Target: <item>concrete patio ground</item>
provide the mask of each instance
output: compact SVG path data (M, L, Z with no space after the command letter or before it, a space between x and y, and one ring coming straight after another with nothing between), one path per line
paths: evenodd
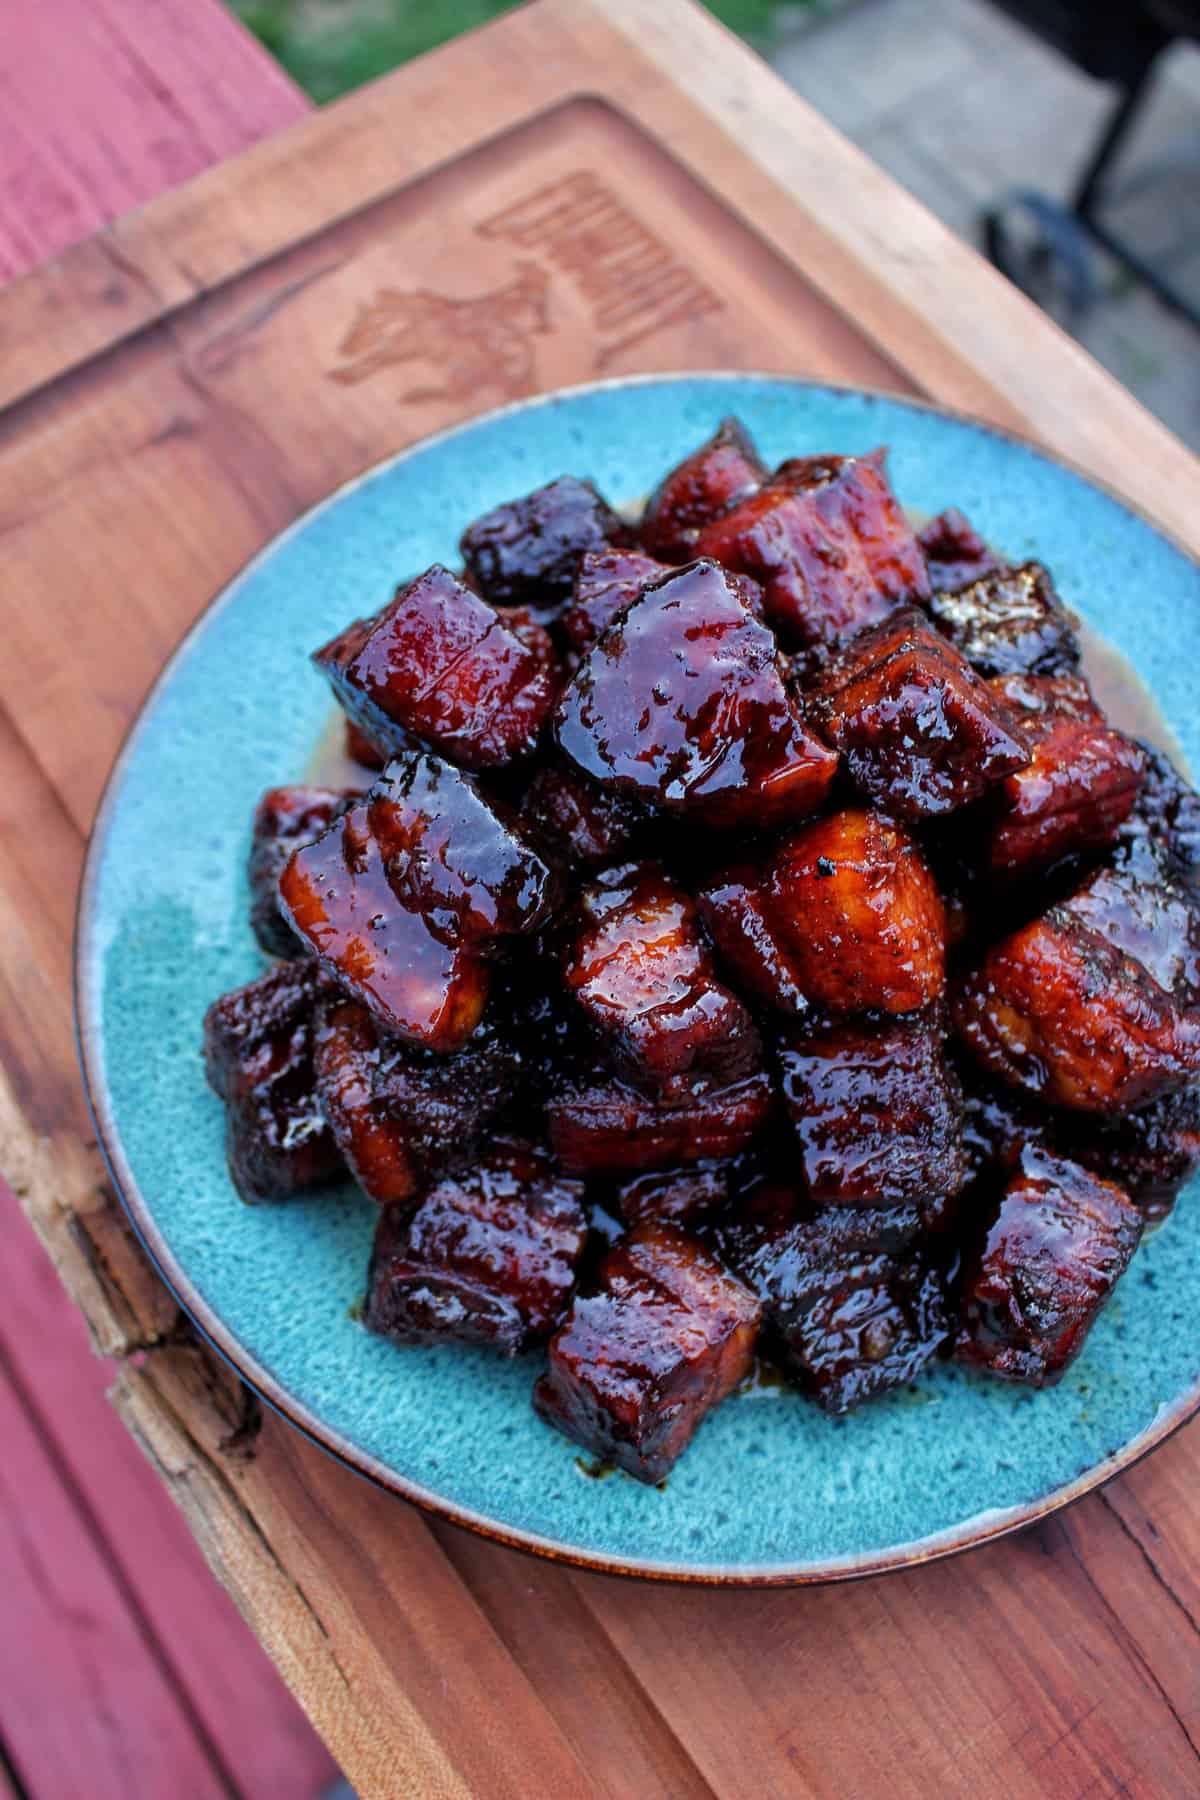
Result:
M979 245L982 213L1013 188L1032 188L1062 199L1069 193L1115 98L1115 90L1086 76L985 0L858 0L781 40L771 58L777 70L808 100L960 235ZM1149 100L1120 159L1106 216L1146 253L1168 256L1175 279L1200 302L1200 46L1180 45L1162 59ZM1100 296L1083 320L1062 320L1094 355L1189 444L1200 450L1200 333L1109 259L1097 253Z

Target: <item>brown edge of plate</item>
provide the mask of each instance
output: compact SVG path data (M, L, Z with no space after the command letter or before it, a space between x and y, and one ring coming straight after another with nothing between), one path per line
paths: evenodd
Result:
M112 1183L144 1252L200 1336L269 1409L358 1476L436 1516L500 1544L560 1563L609 1575L718 1587L747 1588L810 1586L895 1573L984 1546L1042 1520L1100 1488L1149 1454L1200 1411L1200 1377L1122 1448L1067 1483L1034 1500L994 1513L985 1512L947 1530L885 1551L786 1567L724 1569L611 1558L532 1533L510 1530L407 1479L326 1425L249 1354L197 1291L158 1230L123 1151L98 1057L99 1026L92 1016L86 976L93 963L91 898L110 815L116 804L124 763L144 716L196 637L244 575L284 539L365 479L419 451L505 416L520 414L584 394L669 381L754 381L879 399L968 425L1072 472L1144 522L1192 564L1198 559L1173 533L1122 494L1075 463L975 414L889 391L755 370L678 370L614 378L557 389L504 405L422 438L347 480L294 520L243 564L199 614L165 663L128 726L109 773L89 837L76 908L73 956L73 986L76 1045L88 1107Z

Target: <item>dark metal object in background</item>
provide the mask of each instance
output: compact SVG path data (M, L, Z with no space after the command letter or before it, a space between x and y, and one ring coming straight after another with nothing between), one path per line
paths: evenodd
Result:
M1064 203L1029 190L1017 190L983 216L984 241L991 261L1047 309L1078 318L1096 297L1091 250L1098 243L1174 310L1200 328L1200 311L1163 270L1105 224L1102 214L1106 180L1151 89L1154 70L1161 53L1180 37L1200 38L1200 0L1135 0L1126 4L1088 0L992 0L1092 77L1117 84L1121 92L1081 175L1072 198Z

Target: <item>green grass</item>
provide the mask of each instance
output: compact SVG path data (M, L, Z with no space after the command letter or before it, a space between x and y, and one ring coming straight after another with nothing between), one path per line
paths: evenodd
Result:
M233 9L312 99L323 103L510 9L514 0L230 0ZM739 34L760 42L768 39L780 8L776 0L709 0L709 10ZM797 10L794 0L787 10Z

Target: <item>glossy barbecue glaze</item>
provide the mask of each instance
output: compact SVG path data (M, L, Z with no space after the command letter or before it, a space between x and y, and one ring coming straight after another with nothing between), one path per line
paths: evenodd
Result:
M1112 845L1135 805L1145 770L1145 754L1132 740L1109 726L1082 678L1072 675L1049 676L1019 675L999 678L990 685L1016 713L1030 753L1030 763L1004 780L995 799L995 813L988 844L988 864L1000 874L1027 876L1066 855L1102 851Z
M1002 1377L1044 1387L1057 1381L1082 1346L1084 1338L1137 1247L1142 1228L1142 1217L1121 1188L1042 1148L1026 1147L979 1246L964 1270L962 1322L956 1344L958 1358Z
M786 686L774 637L757 616L748 590L713 562L695 562L646 589L585 655L559 706L555 730L561 748L586 774L669 810L682 811L711 825L757 828L811 813L828 793L838 758L805 729Z
M951 1327L943 1271L919 1252L890 1247L886 1233L875 1230L874 1216L842 1208L809 1209L787 1188L764 1187L719 1235L720 1252L762 1302L765 1336L787 1374L826 1411L840 1413L885 1389L910 1380L948 1338Z
M393 753L420 742L470 770L497 767L530 753L556 697L559 679L552 643L541 627L519 614L504 617L444 568L436 565L398 593L376 618L357 624L315 654L314 661L326 675L349 717L371 743Z
M940 1351L1004 1379L1057 1380L1133 1251L1144 1220L1161 1220L1200 1154L1200 800L1167 759L1114 727L1080 674L1077 629L1040 564L1009 568L952 508L915 535L887 484L883 455L806 457L769 472L734 420L667 474L636 529L570 476L498 508L463 534L464 578L436 565L316 653L344 708L358 768L391 758L365 794L341 787L272 789L257 809L251 860L252 920L264 948L291 960L210 1008L205 1028L210 1080L226 1101L231 1174L246 1199L272 1198L347 1171L380 1208L366 1323L398 1344L462 1340L510 1353L552 1340L536 1403L546 1421L646 1482L662 1480L705 1414L745 1377L758 1340L791 1384L834 1413L909 1381Z
M789 1028L780 1041L778 1060L781 1088L799 1152L798 1174L810 1199L824 1205L886 1207L939 1195L956 1197L965 1177L962 1094L946 1056L942 1020L929 1012L899 1019L868 1016Z
M882 450L865 457L811 457L785 462L763 486L701 530L695 551L751 576L763 586L767 616L788 647L831 650L889 615L903 602L924 600L930 591L925 561L910 524L891 491Z
M537 1411L567 1434L646 1483L662 1480L710 1410L722 1401L749 1372L758 1330L759 1306L748 1291L697 1241L668 1225L640 1225L619 1242L600 1265L593 1291L578 1296L550 1345L548 1371L534 1388Z
M480 1021L491 982L486 956L499 937L536 928L549 909L553 893L551 872L510 823L504 822L465 776L435 758L411 755L391 762L365 802L353 808L317 841L294 852L279 881L284 914L334 978L390 1030L439 1052L462 1048Z
M1001 697L989 689L958 650L941 637L924 615L909 607L853 640L823 675L811 695L810 718L844 756L853 781L879 808L899 819L912 821L952 812L978 799L989 787L1027 764L1028 754L1017 718Z
M541 1149L519 1140L501 1139L486 1158L461 1175L438 1183L409 1216L389 1210L380 1217L369 1276L366 1321L368 1328L401 1343L430 1343L446 1338L487 1345L511 1355L549 1334L566 1306L587 1236L581 1184L560 1178Z
M609 1039L615 1061L633 1081L646 1084L651 1091L678 1091L678 1082L702 1075L725 1084L761 1066L761 1040L746 1005L719 980L692 901L656 864L639 864L610 871L587 886L567 924L563 964L565 984L597 1029Z
M591 485L568 475L524 497L502 505L476 521L463 535L459 547L479 592L497 606L529 606L542 621L555 618L569 595L583 554L628 542L632 534Z
M263 795L254 814L248 876L251 893L251 924L261 948L269 955L286 957L297 954L300 942L280 912L278 881L294 849L317 838L340 812L361 795L361 790L341 790L301 785L272 788Z
M646 551L668 563L684 563L696 556L696 542L702 528L723 515L736 502L759 488L768 474L749 435L736 419L726 418L712 438L686 458L664 478L647 503L639 534Z
M1015 569L1001 568L982 573L962 588L938 591L930 598L929 611L936 625L978 672L986 676L1027 675L1050 676L1070 673L1078 666L1080 655L1073 618L1063 605L1046 570L1038 563L1029 563Z
M205 1068L210 1085L225 1102L227 1154L231 1177L240 1196L248 1202L281 1199L306 1186L336 1177L342 1161L317 1098L313 1060L313 1024L315 1007L329 986L314 962L284 962L265 975L213 1003L204 1019Z

